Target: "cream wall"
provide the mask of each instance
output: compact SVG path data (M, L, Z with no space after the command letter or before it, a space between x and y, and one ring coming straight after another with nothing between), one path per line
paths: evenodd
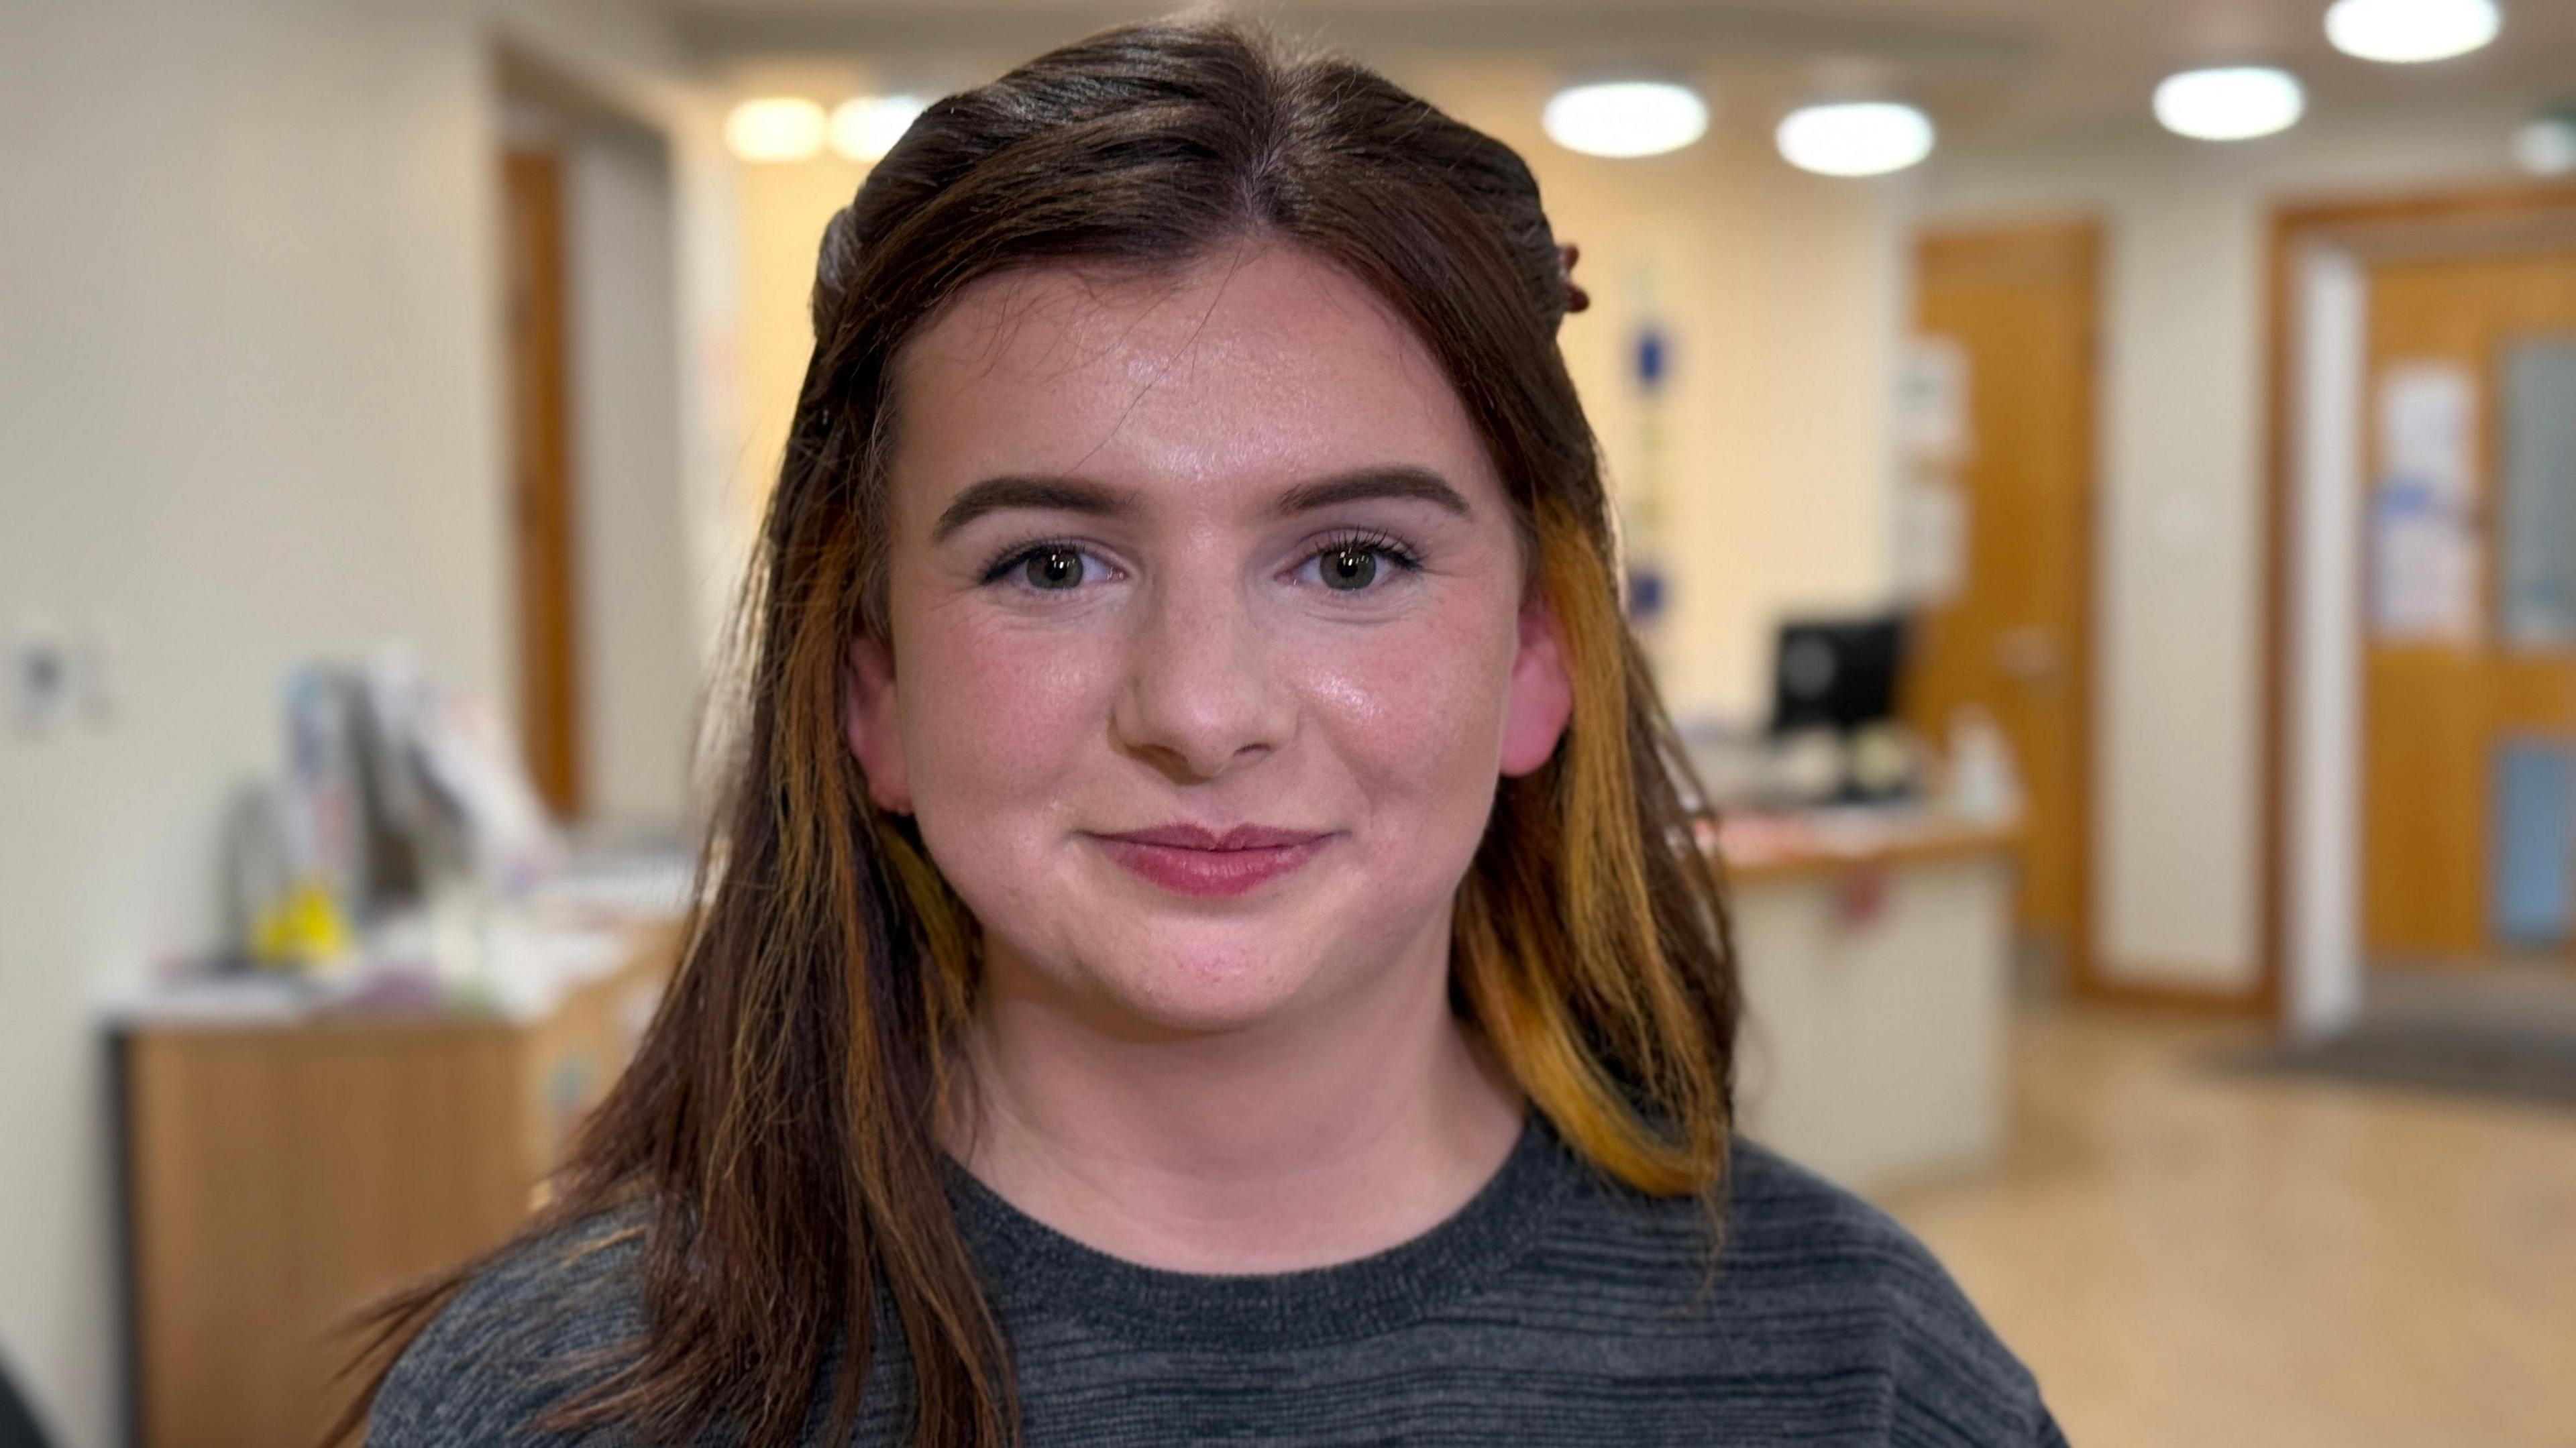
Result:
M1665 452L1675 610L1665 678L1676 710L1755 717L1767 707L1770 622L1783 609L1874 605L1889 580L1886 400L1902 286L1898 191L1882 184L1820 181L1782 165L1761 136L1722 126L1705 143L1671 156L1626 162L1580 157L1547 143L1535 123L1552 78L1537 69L1484 65L1394 67L1396 77L1461 118L1509 142L1530 160L1559 234L1584 248L1578 272L1595 305L1566 323L1562 344L1618 484L1636 468L1637 403L1624 360L1649 286L1674 345ZM863 167L827 160L741 168L745 451L738 476L745 496L757 496L775 469L812 339L805 306L821 227L864 178ZM757 88L800 91L828 104L853 83L846 73L821 70L759 74Z
M2230 992L2252 986L2259 966L2261 619L2268 564L2263 535L2264 278L2269 212L2282 201L2473 186L2509 177L2506 142L2519 115L2497 108L2379 116L2369 123L2315 121L2276 138L2216 147L2154 133L2076 139L2005 151L1944 150L1926 170L1920 197L1925 218L1938 224L2090 213L2105 222L2107 244L2098 518L2096 856L2102 873L2094 947L2103 972L2114 980Z
M687 818L690 738L700 674L699 650L689 647L689 499L684 488L679 397L682 381L674 233L675 203L670 148L662 137L640 127L595 123L580 127L560 143L564 163L573 466L576 480L583 759L588 812L598 824L650 831L671 830Z
M741 165L736 174L741 292L740 414L746 443L735 461L734 502L743 517L753 518L774 484L792 414L814 343L810 314L810 296L821 235L830 218L853 197L868 168L827 155L810 163ZM834 99L830 91L816 89L817 98Z
M511 669L500 467L491 31L479 0L378 5L336 0L99 1L0 8L0 376L0 635L33 622L106 633L122 698L110 720L33 738L0 725L0 1252L0 1350L65 1448L98 1448L121 1439L105 1059L94 1010L172 956L213 944L217 812L233 783L279 762L278 681L291 662L407 638L442 678L506 698ZM625 4L512 2L506 22L516 40L625 91L668 99L669 40Z
M212 941L216 815L233 780L278 758L277 681L292 660L408 636L442 676L489 688L505 673L492 374L480 59L466 16L451 7L395 6L358 24L339 6L226 4L9 6L0 22L0 133L8 134L0 293L0 618L108 628L125 696L111 728L0 740L0 1156L0 1347L64 1444L102 1448L118 1433L104 1062L90 1007L170 953Z
M1701 143L1662 157L1609 161L1568 152L1545 139L1537 120L1557 76L1536 69L1397 67L1397 77L1456 116L1510 144L1529 161L1558 236L1582 246L1577 272L1594 305L1565 322L1561 344L1605 451L1614 490L1630 484L1640 469L1639 397L1628 358L1639 321L1655 314L1673 341L1660 486L1671 512L1664 549L1673 580L1673 615L1658 654L1669 699L1678 714L1712 711L1755 722L1768 710L1771 627L1782 612L1880 606L1890 584L1888 401L1904 283L1897 189L1883 183L1823 180L1781 163L1763 130L1723 110Z

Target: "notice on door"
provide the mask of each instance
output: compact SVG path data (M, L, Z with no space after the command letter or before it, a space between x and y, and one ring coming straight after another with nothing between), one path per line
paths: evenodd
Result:
M2391 365L2382 374L2376 400L2380 465L2370 511L2373 632L2384 641L2468 645L2481 637L2483 552L2478 526L2475 439L2477 380L2466 368L2448 362L2409 362Z

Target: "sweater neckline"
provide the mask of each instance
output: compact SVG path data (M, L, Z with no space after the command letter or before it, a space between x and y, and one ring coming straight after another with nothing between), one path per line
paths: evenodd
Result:
M1272 1274L1198 1274L1144 1266L1083 1244L1017 1209L953 1160L947 1162L950 1194L960 1226L1005 1316L1066 1314L1165 1348L1266 1350L1287 1343L1354 1339L1395 1329L1475 1290L1520 1256L1549 1216L1571 1175L1562 1147L1539 1113L1530 1111L1515 1145L1497 1172L1458 1210L1416 1237L1346 1263Z

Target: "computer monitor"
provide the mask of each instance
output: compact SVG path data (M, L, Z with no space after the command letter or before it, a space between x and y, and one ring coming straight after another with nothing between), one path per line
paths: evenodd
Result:
M1776 733L1813 728L1829 728L1846 732L1893 719L1897 711L1907 629L1900 615L1786 621L1779 628L1775 658L1772 730Z

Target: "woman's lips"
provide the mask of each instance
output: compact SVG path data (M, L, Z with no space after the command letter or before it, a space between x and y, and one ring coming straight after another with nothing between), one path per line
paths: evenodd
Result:
M1093 838L1110 858L1147 881L1178 893L1205 898L1237 896L1298 869L1319 853L1331 838L1328 833L1299 837L1284 831L1230 832L1225 838L1199 831L1163 829L1120 835L1098 835ZM1225 847L1226 838L1254 838L1268 842ZM1169 843L1177 839L1193 839L1205 843Z

